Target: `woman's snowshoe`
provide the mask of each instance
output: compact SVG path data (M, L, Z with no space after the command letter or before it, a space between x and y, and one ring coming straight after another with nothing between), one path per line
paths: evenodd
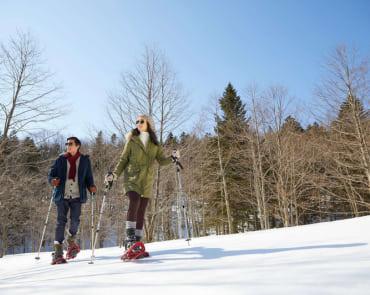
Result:
M135 243L128 247L127 249L121 257L121 261L122 260L125 262L132 261L140 258L147 257L145 253L146 253L144 244L141 242L135 242Z

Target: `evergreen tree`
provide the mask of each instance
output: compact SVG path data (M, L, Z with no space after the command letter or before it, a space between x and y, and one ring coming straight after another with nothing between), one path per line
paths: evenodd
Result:
M324 127L320 125L315 121L313 124L309 124L306 129L306 132L310 134L319 136L321 134L325 133L326 131Z
M245 105L241 100L240 96L237 95L237 92L230 82L226 88L222 96L219 100L219 104L221 108L222 112L221 117L216 114L216 121L218 126L218 132L225 134L228 133L227 130L232 130L237 133L247 127L246 111Z
M333 121L332 127L338 132L345 133L347 137L350 133L354 137L355 131L354 113L356 113L361 121L369 120L369 113L365 111L364 107L361 101L355 97L348 95L346 100L341 104L338 114L337 118Z
M113 133L111 136L111 143L112 145L116 145L117 143L117 137L116 133Z
M369 122L369 113L365 110L361 100L349 94L346 99L341 105L337 117L333 122L331 126L331 141L336 143L333 147L333 156L337 163L335 172L333 172L334 176L338 178L339 184L333 190L336 195L344 195L348 197L350 208L346 211L354 212L354 216L358 216L363 200L370 200L368 186L365 185L366 181L366 176L364 172L363 159L360 151L361 143L358 136L356 119L363 126L366 131L366 126ZM366 206L362 208L364 210Z
M219 103L222 114L215 114L216 125L215 130L216 136L209 141L209 150L215 155L220 155L214 158L215 163L208 164L212 168L220 171L219 187L214 197L213 203L219 205L220 212L218 213L223 219L228 221L228 232L236 232L245 222L246 215L245 213L248 208L248 201L244 193L248 184L247 180L248 167L245 166L246 151L248 143L245 136L245 132L248 132L248 121L246 117L246 112L245 105L230 82L225 89L223 96L219 99ZM230 228L230 221L232 224Z
M165 146L169 145L172 146L177 144L178 143L177 139L178 138L174 136L172 132L170 132L167 137L164 144Z
M300 133L304 132L304 130L301 125L294 117L289 115L285 120L282 126L282 131L285 132L289 132Z

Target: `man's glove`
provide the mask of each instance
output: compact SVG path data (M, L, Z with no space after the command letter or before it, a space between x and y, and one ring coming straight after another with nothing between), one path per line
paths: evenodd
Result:
M55 187L58 187L60 184L60 179L58 178L53 178L51 181L51 185Z
M93 185L89 187L88 190L92 195L94 192L94 195L97 191L97 187L94 185Z

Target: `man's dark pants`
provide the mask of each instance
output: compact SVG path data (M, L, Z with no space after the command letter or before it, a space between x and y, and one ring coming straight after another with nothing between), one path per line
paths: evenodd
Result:
M80 221L81 209L81 205L80 198L73 199L66 199L62 200L56 204L57 208L57 223L55 235L55 241L58 241L59 243L63 243L64 237L65 228L67 221L68 210L70 213L70 224L69 231L72 236L76 235Z

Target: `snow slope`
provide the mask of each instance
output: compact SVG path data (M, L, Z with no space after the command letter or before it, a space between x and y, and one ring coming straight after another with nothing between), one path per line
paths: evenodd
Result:
M9 256L0 259L0 295L13 294L101 294L105 295L122 294L169 294L173 295L186 294L193 295L198 294L221 295L252 294L370 294L370 216L353 219L303 226L223 236L213 236L193 239L189 247L184 240L169 241L147 244L147 249L152 253L151 257L135 262L123 263L119 259L122 250L118 248L98 249L96 253L97 258L94 265L88 264L90 251L86 250L80 253L79 257L67 264L50 266L50 253L42 253L39 261L34 260L35 254L25 254Z

